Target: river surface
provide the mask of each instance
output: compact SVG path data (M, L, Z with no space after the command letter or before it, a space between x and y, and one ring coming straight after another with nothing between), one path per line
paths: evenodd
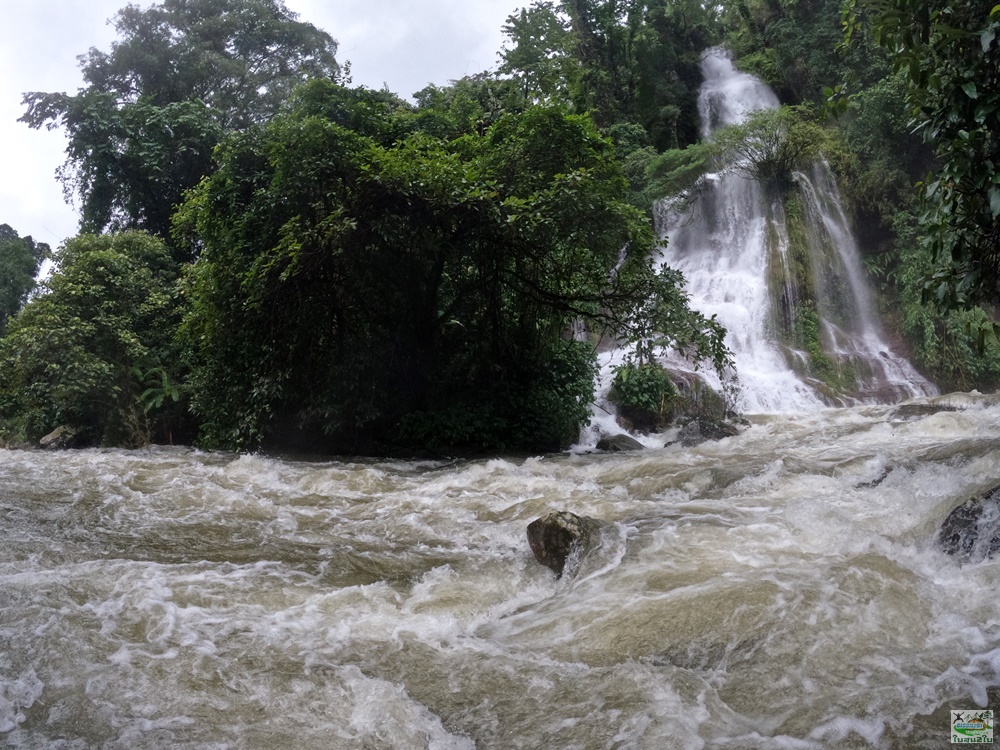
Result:
M679 749L948 748L949 709L980 709L995 702L1000 670L1000 560L963 565L935 549L934 532L953 506L1000 482L1000 399L956 393L898 406L859 406L796 416L758 416L742 435L692 448L674 445L632 454L569 454L445 463L313 460L208 453L185 449L0 452L0 744L23 748L455 748L624 748ZM529 521L558 508L609 521L601 546L560 579L532 558L524 532Z

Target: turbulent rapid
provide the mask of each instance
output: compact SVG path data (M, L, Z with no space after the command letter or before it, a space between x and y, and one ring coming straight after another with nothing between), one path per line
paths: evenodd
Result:
M1000 399L955 393L898 406L859 406L808 415L757 417L743 435L693 448L669 447L632 454L562 455L441 463L317 461L206 453L179 448L62 452L0 451L0 740L14 748L674 748L683 749L940 748L946 745L950 709L974 709L994 702L1000 674L1000 561L963 565L936 549L934 533L947 513L966 498L1000 483ZM561 580L533 560L524 535L529 521L557 508L609 521L599 547Z

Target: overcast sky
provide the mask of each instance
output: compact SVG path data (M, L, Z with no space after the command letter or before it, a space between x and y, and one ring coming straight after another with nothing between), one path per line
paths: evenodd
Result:
M0 55L0 222L8 224L22 236L29 235L54 247L77 232L78 216L74 207L66 204L54 171L64 160L65 141L61 131L36 131L17 121L24 111L22 93L32 91L75 93L83 83L76 57L93 47L107 51L116 34L107 21L129 0L0 0L4 31ZM351 61L353 84L379 88L384 85L407 98L430 83L445 85L451 80L495 67L503 38L500 29L507 16L531 0L286 0L285 5L302 19L326 31L339 42L338 61ZM143 8L155 4L150 0L131 0Z

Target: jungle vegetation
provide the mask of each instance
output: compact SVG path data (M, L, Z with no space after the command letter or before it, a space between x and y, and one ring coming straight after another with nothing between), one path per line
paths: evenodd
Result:
M119 37L108 52L92 50L80 58L86 86L76 94L28 92L22 119L28 126L63 129L70 145L58 179L81 206L80 234L55 252L52 274L28 299L39 264L50 250L0 226L0 434L31 440L64 423L91 444L128 445L178 440L231 449L269 448L332 452L552 450L575 441L594 389L594 338L610 336L636 344L635 383L653 382L659 411L672 390L643 367L656 347L670 344L719 371L731 365L719 324L689 309L679 273L652 267L651 204L693 185L726 151L746 154L761 176L787 188L791 168L822 151L850 196L870 272L879 284L885 315L919 367L943 388L990 388L1000 383L1000 349L992 332L998 293L1000 8L964 0L941 6L923 0L737 0L705 5L697 0L537 0L507 19L496 71L401 95L353 86L331 35L298 18L279 0L165 0L146 9L129 4L114 18ZM700 142L697 105L701 52L726 43L741 67L769 82L786 105L709 144ZM583 325L592 338L570 335Z

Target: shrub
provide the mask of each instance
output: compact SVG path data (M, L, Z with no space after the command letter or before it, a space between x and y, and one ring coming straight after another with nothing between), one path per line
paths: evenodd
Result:
M677 394L677 390L664 368L654 362L647 362L640 364L629 362L616 369L608 399L616 405L621 416L630 421L636 429L645 430L657 429L668 424L671 418Z
M82 235L69 241L57 256L56 270L42 286L42 290L11 322L6 336L0 343L0 419L7 434L33 441L59 425L70 426L83 442L131 446L147 443L152 438L168 439L185 414L177 389L169 384L179 381L178 370L183 359L175 349L174 334L179 323L181 299L177 286L178 269L163 241L140 231L108 236ZM149 380L157 387L168 387L170 398L157 398Z

